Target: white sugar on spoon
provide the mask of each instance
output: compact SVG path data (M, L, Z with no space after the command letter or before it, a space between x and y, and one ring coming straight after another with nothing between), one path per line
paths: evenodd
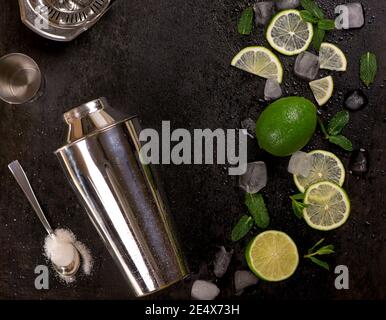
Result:
M44 247L45 253L48 259L50 259L56 271L68 282L72 281L71 277L78 271L80 264L80 258L79 253L74 245L75 237L69 231L62 229L57 229L53 234L46 237Z
M62 241L60 237L54 232L44 214L27 177L20 163L16 160L9 164L8 167L30 203L46 230L49 235L48 247L52 249L52 251L49 257L53 263L55 270L63 277L71 277L78 271L80 264L80 259L79 252L71 241Z
M48 235L45 240L44 249L46 257L51 260L54 266L67 266L80 267L79 259L81 260L82 268L84 274L89 275L91 272L93 260L89 250L84 244L76 240L76 238L72 231L65 229L56 229L53 236ZM66 275L63 271L59 270L59 273L63 276L62 278L67 282L73 282L75 272Z

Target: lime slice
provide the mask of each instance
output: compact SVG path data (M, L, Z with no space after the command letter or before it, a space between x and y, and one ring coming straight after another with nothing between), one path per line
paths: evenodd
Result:
M333 93L334 87L333 78L330 76L316 80L313 81L309 83L310 87L319 106L326 104L331 97Z
M303 211L304 218L308 225L314 229L325 231L333 230L343 225L347 220L350 214L350 201L345 191L339 186L334 183L327 181L323 181L310 186L305 193L304 203L306 207Z
M295 271L299 262L299 257L296 245L292 239L285 233L271 230L261 233L252 240L248 246L246 252L246 260L251 270L261 279L274 282L284 280L290 277Z
M235 67L245 71L262 77L268 79L274 79L281 83L283 78L283 70L281 62L278 58L273 52L266 48L259 46L250 46L252 47L247 47L240 51L232 60L231 65Z
M319 52L319 56L320 68L329 70L338 71L346 71L347 67L347 60L342 50L335 45L326 42L322 43Z
M312 165L310 173L306 178L300 175L294 175L294 181L296 185L300 192L304 193L309 186L318 182L325 181L330 181L342 186L344 182L345 178L345 169L342 163L338 157L332 153L326 151L320 150L316 150L308 153L312 158Z
M275 50L285 55L296 55L306 50L309 46L313 37L313 28L312 24L302 20L299 10L286 10L280 12L273 17L267 29L266 36L269 43Z

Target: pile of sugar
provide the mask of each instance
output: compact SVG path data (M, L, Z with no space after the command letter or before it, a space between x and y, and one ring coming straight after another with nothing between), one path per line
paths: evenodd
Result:
M89 249L81 242L77 241L76 237L72 231L65 229L55 229L53 237L48 235L45 240L44 249L46 257L52 261L55 264L59 266L65 266L69 265L73 261L75 254L73 246L79 251L81 260L81 264L82 270L85 275L90 275L92 270L93 263L93 259ZM67 283L75 281L75 277L62 277Z

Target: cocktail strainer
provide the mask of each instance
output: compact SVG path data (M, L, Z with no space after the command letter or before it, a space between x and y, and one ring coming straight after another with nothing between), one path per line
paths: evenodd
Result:
M49 39L59 41L69 41L73 39L96 23L112 4L113 0L19 0L21 19L25 25L40 35Z

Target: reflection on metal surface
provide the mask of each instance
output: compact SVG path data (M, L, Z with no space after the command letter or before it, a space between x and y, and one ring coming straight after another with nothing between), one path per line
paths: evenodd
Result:
M67 143L71 143L82 138L91 133L97 130L102 129L106 127L115 123L115 121L111 115L106 112L105 108L109 108L108 104L105 98L101 98L89 102L70 110L63 115L64 119L68 126Z
M69 125L68 144L57 151L57 155L70 181L98 232L137 296L145 295L163 288L187 276L187 268L175 238L168 211L158 184L158 180L151 166L143 165L139 159L140 142L138 139L139 127L136 117L118 123L105 108L107 104L105 100L99 99L74 109L65 114L65 120Z

